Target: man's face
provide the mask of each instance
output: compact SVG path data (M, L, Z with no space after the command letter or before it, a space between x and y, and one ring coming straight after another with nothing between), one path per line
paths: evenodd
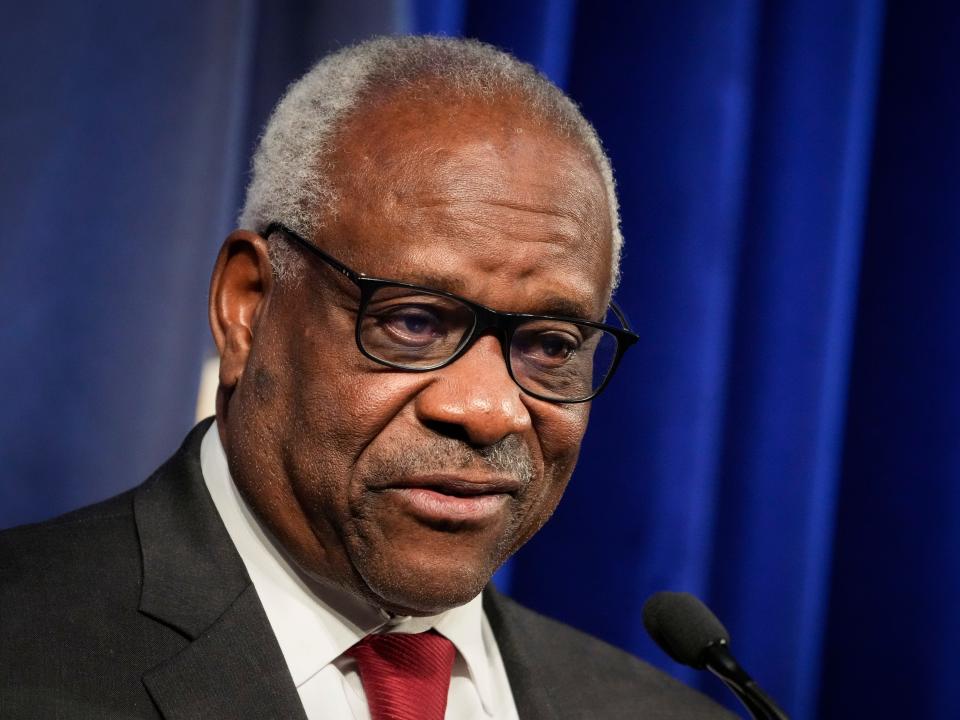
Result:
M307 266L299 282L273 284L256 304L242 371L219 415L231 470L245 498L305 572L397 614L431 614L465 602L481 590L497 567L541 527L554 510L572 473L588 417L588 404L555 405L526 395L509 377L498 338L485 334L454 364L430 372L404 372L376 364L359 352L354 340L358 292L354 285L311 256L303 255ZM431 102L387 101L352 121L340 137L334 161L338 211L311 241L361 273L449 290L495 309L599 318L604 314L611 278L610 224L603 183L588 155L578 146L538 126L509 102L492 107L437 98Z

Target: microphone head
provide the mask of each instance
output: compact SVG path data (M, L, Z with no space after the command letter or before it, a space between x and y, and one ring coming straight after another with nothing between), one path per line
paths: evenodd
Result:
M704 651L709 645L719 642L729 643L729 634L722 624L710 610L694 595L687 593L662 591L651 596L644 605L642 613L644 626L656 644L677 662L699 669L705 668Z

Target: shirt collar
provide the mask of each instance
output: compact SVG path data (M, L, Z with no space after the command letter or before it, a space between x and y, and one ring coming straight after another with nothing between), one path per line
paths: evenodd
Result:
M383 624L382 632L420 633L432 629L450 640L465 661L484 709L488 715L492 715L494 706L494 680L490 666L489 655L483 637L483 619L482 596L478 595L466 604L452 609L438 615L421 617L393 617Z
M395 617L338 589L320 585L300 572L282 547L258 521L238 491L232 479L215 421L208 430L201 444L201 469L207 488L256 589L296 686L300 686L368 634L375 632L422 632L432 628L450 640L464 659L486 712L492 715L494 686L482 631L483 621L482 599L479 595L466 604L430 617Z

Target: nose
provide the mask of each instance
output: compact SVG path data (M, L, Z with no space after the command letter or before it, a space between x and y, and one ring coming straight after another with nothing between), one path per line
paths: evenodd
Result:
M531 418L522 398L522 392L509 375L498 338L492 335L486 335L477 339L469 350L452 364L434 372L435 377L417 396L415 408L419 420L434 431L465 440L475 446L489 446L511 434L525 433L532 425Z

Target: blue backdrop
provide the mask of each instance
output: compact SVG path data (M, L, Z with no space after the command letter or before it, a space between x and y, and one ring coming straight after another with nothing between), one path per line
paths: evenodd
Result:
M4 400L0 414L0 527L43 518L133 486L174 449L191 424L201 361L209 351L204 298L215 251L232 226L255 134L284 87L326 51L377 32L438 32L480 37L532 61L571 93L598 129L611 154L619 183L627 242L621 299L641 337L610 393L597 401L581 464L555 520L498 576L513 596L720 692L712 678L692 678L653 649L641 627L639 610L648 593L665 588L696 591L714 607L732 632L736 652L796 719L960 716L960 684L953 679L954 650L960 643L960 441L960 92L960 10L955 3L709 0L676 2L353 0L348 7L305 0L75 3L64 0L8 6L0 33L0 209L5 222L0 237L0 369Z

